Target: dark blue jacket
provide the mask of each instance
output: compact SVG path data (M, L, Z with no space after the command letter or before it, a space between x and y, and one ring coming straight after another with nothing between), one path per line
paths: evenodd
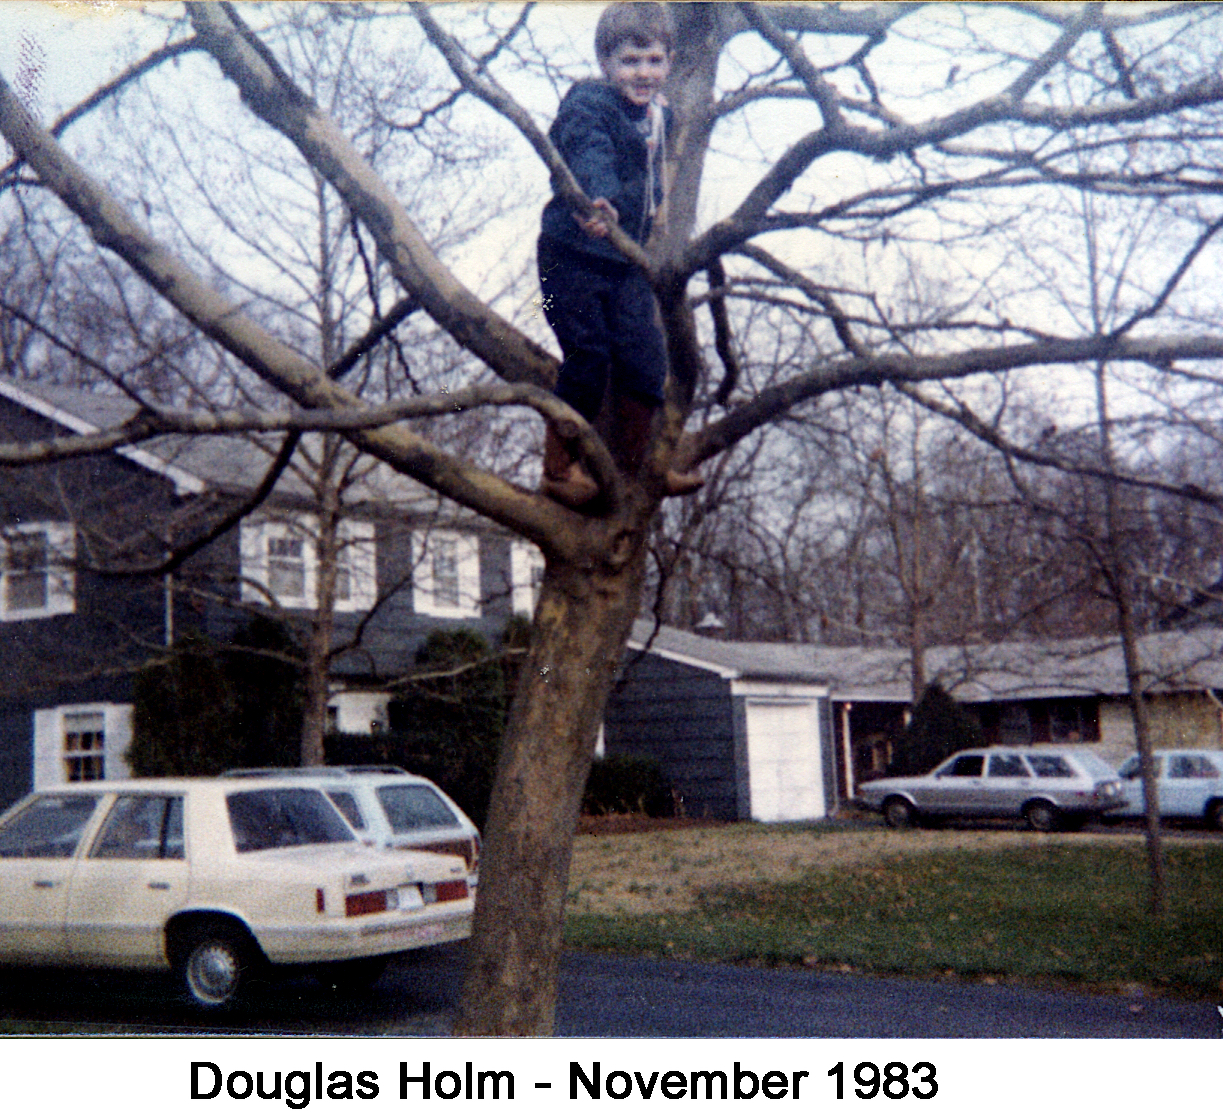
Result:
M576 83L563 98L549 136L589 199L606 198L616 209L622 230L641 244L649 237L651 221L647 204L648 154L645 132L646 108L626 101L613 86L603 81L591 80ZM569 205L554 195L543 211L542 232L566 248L580 253L623 262L627 259L604 238L594 238L581 230ZM655 206L662 201L662 151L655 154ZM671 124L670 110L665 110L664 118L668 131Z

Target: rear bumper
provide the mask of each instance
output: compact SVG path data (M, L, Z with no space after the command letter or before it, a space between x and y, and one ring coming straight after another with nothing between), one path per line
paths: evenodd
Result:
M320 963L392 954L416 948L462 940L471 935L472 914L470 904L429 906L425 911L406 914L380 914L364 918L336 918L314 925L255 930L256 938L268 959L277 964Z

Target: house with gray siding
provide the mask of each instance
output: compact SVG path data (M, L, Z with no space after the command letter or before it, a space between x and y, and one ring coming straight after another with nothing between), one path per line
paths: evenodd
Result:
M715 641L679 630L637 622L624 668L608 707L604 728L605 755L637 755L657 758L688 816L733 820L781 821L819 819L836 809L830 688L810 667L800 646Z
M141 665L187 632L224 642L256 612L307 626L318 606L318 507L311 476L320 445L307 435L264 503L250 502L275 460L279 441L219 436L163 436L134 446L56 462L0 470L0 794L0 807L32 788L57 781L126 776L134 675ZM495 642L513 613L530 613L541 560L533 549L489 524L447 506L421 487L370 459L350 463L339 530L334 644L347 650L332 660L331 720L338 731L366 732L386 726L393 681L411 671L418 646L435 629L464 626ZM126 396L0 379L0 442L95 434L122 424L137 408ZM189 542L201 545L179 567L162 571L166 551Z
M657 759L688 815L730 820L793 821L822 818L853 799L858 783L884 772L912 710L908 650L726 641L640 621L606 715L604 738L606 755L631 754ZM926 673L976 716L991 744L1084 743L1116 765L1136 750L1119 639L1100 638L933 647L925 651ZM1223 628L1205 627L1143 635L1138 644L1155 748L1223 748Z

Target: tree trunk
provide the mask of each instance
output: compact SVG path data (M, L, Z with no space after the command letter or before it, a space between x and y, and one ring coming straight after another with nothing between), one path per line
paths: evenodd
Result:
M639 545L628 563L610 571L549 560L534 621L534 632L511 711L498 766L484 838L481 875L467 977L454 1032L463 1036L532 1036L552 1033L564 911L574 833L604 707L640 601L645 553Z

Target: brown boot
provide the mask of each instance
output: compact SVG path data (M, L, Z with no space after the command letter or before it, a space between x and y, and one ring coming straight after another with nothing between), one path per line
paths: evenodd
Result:
M619 456L626 472L635 475L640 471L650 444L653 428L653 421L657 408L631 397L620 397L617 401ZM670 469L665 474L665 492L667 496L683 496L696 492L704 483L704 479L696 471L683 473Z
M598 495L599 487L579 462L574 459L564 441L551 424L547 424L543 460L543 473L540 489L544 495L570 508L577 508L590 502Z

